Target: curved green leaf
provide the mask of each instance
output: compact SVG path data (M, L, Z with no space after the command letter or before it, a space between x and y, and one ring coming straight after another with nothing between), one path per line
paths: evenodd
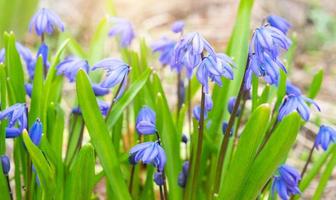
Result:
M121 172L119 160L111 139L111 137L109 137L108 130L100 111L88 77L84 71L80 70L77 75L76 82L76 86L79 105L93 145L95 149L103 167L106 173L107 179L117 199L131 199L130 195L127 189L127 187Z

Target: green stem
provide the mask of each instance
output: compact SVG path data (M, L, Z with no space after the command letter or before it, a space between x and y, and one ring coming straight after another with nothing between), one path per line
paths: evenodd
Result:
M31 192L32 186L32 163L29 155L28 154L27 161L27 185L26 198L24 199L29 200L33 199L32 198L32 190Z
M189 177L193 177L191 179L191 199L195 199L194 198L197 192L197 181L199 177L200 167L201 158L203 141L204 126L205 102L205 96L204 87L202 86L201 106L200 119L199 121L198 132L197 146L196 150L195 159L192 161L194 162L193 164L194 168L192 174L191 173Z
M315 144L313 142L312 148L310 150L308 158L304 166L304 167L301 172L301 179L302 179L304 175L307 170L308 166L311 161L313 153L315 148Z
M8 190L10 195L10 199L13 200L13 195L12 190L10 184L9 175L8 174L4 175L6 176L7 186L8 184Z

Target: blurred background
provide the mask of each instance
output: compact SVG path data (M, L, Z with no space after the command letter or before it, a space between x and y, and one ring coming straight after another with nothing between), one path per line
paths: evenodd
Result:
M32 34L28 34L28 26L30 18L37 9L43 7L50 8L60 16L66 25L66 35L70 35L85 48L89 46L92 36L101 20L107 15L128 18L134 25L138 38L145 38L148 44L164 35L174 36L170 32L170 26L176 20L185 20L187 31L197 31L201 33L215 46L217 51L224 51L234 25L236 13L239 2L238 0L173 0L166 1L148 0L30 0L0 0L0 32L13 30L17 36L18 40L29 46L34 46L38 39ZM336 119L336 11L335 0L255 0L252 16L252 30L261 24L264 18L271 14L282 16L292 23L293 29L290 34L297 42L290 75L290 79L305 92L314 74L321 69L325 71L323 85L317 100L322 110L321 116L324 122L335 125ZM299 168L304 164L299 160L300 156L306 156L304 152L310 147L312 138L307 134L302 133L289 161ZM336 173L325 191L325 199L336 199ZM311 194L315 189L318 178L308 191L303 194L303 199L309 199ZM109 55L111 50L115 52L118 50L111 48L104 54ZM318 127L308 124L315 132ZM2 40L0 40L0 47L3 47ZM139 45L132 43L137 49Z

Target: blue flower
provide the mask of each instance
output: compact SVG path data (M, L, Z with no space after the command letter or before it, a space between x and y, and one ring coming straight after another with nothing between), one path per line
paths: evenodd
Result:
M33 143L38 146L40 143L42 137L43 127L42 129L42 124L40 120L41 119L36 119L35 123L32 126L29 131L29 135Z
M175 21L172 26L171 28L172 32L177 33L183 32L183 31L185 25L183 21L181 20L177 20L179 21Z
M291 113L295 111L297 111L300 115L305 121L308 121L310 117L310 111L308 106L307 103L311 103L312 104L320 111L320 109L316 102L311 99L304 96L302 94L299 88L298 88L289 82L287 82L285 99L281 106L279 110L278 120L281 120L286 116Z
M159 52L160 54L159 61L164 65L170 65L172 69L176 69L179 73L182 69L182 66L184 66L180 63L175 63L175 59L174 54L176 42L173 40L168 39L167 37L163 37L158 41L153 43L151 46L153 52Z
M275 176L272 186L272 193L273 195L276 191L282 200L287 200L289 199L291 195L300 194L300 188L299 190L298 184L301 179L301 177L298 171L294 168L287 165L283 165L278 169L279 175L280 176Z
M111 91L109 90L111 89L100 86L100 84L92 84L92 88L94 92L95 96L103 96L109 93Z
M87 61L79 58L73 57L71 57L67 58L56 66L57 74L58 75L64 74L69 80L71 82L73 82L75 80L77 73L80 69L82 69L87 73L89 72L90 68L90 67Z
M7 175L9 173L10 169L10 160L8 156L6 155L2 155L1 157L0 155L1 162L3 173L3 174Z
M122 61L118 59L112 58L108 58L100 61L93 66L92 70L101 69L103 69L107 71L107 73L106 77L100 85L103 87L107 88L111 88L118 84L122 82L126 83L127 81L127 76L130 70L130 68L127 64Z
M110 19L112 20L113 26L110 30L109 32L109 36L113 37L114 36L118 36L120 40L120 44L122 47L126 47L130 45L135 36L132 24L127 20L125 19L114 17Z
M142 135L147 135L156 133L156 119L155 112L151 109L149 107L145 106L140 110L136 120L136 128L139 134Z
M182 169L178 176L178 184L179 186L184 188L186 186L188 175L189 165L189 161L185 161L183 164Z
M97 103L102 115L105 116L106 116L109 110L110 106L110 104L109 104L104 101L98 100ZM76 114L81 115L82 113L79 107L76 107L72 109L72 113Z
M165 181L163 175L163 173L159 171L155 173L154 176L154 182L159 186L163 185Z
M129 152L130 156L134 156L134 162L137 163L141 161L145 164L153 164L158 170L162 172L166 163L166 156L164 150L157 141L155 142L145 142L137 145L132 148Z
M3 47L0 51L0 63L3 63L5 60L5 50Z
M29 30L30 32L34 29L37 35L41 36L42 35L46 33L50 35L51 34L53 33L55 29L58 29L63 32L64 30L64 25L60 18L52 11L45 8L41 8L32 18L29 26Z
M321 125L318 133L315 140L315 146L318 150L319 147L322 147L323 150L326 151L329 145L336 142L336 130L330 127L325 125Z
M17 103L4 110L1 112L0 113L0 120L2 120L7 119L9 123L7 128L6 129L6 138L13 138L19 136L22 132L27 126L27 120L26 109L25 104L19 103Z
M222 77L225 77L231 80L233 79L233 72L231 66L234 66L233 60L224 54L216 54L216 57L208 56L203 59L197 71L196 75L199 82L205 87L205 91L208 92L208 80L209 78L214 82L220 86L222 85Z
M251 40L249 52L253 54L254 53L260 59L264 58L265 57L265 53L271 57L272 58L277 58L282 50L286 50L290 47L291 43L290 39L282 32L276 28L275 28L271 26L263 26L258 28L257 28L254 33Z
M291 24L285 19L281 17L275 15L271 15L267 17L267 21L271 26L276 28L283 32L285 35L291 27Z
M25 85L25 89L26 93L30 98L32 94L32 92L33 87L32 83L26 83Z
M42 58L44 66L47 66L47 68L49 67L48 60L48 54L49 50L48 46L44 43L42 43L39 48L37 54L36 59L40 56L42 56Z
M235 104L236 100L236 97L231 97L228 102L227 108L230 114L232 114ZM241 111L241 106L239 106L237 111L236 116L239 116Z

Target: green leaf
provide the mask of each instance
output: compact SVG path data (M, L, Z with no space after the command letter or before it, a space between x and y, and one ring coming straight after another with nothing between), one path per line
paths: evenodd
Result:
M0 162L0 188L1 198L4 200L10 200L10 196L8 188L7 182L6 178L7 179L3 172L2 165Z
M94 148L89 144L85 144L81 149L74 164L70 170L69 174L67 177L65 188L65 194L64 199L79 199L83 200L87 199L87 200L91 199L91 195L93 188L95 172L95 161Z
M320 90L322 83L324 75L324 72L322 68L318 73L316 73L309 88L308 97L314 99L317 95Z
M257 108L258 102L258 89L259 85L258 78L256 75L252 74L252 111L253 111Z
M106 173L107 179L117 199L131 199L129 192L128 194L127 186L125 182L121 172L119 159L111 139L108 134L108 130L97 104L96 98L93 92L89 79L84 71L80 70L77 75L76 81L77 97L78 95L79 105L93 145L95 149L103 167Z
M299 130L300 125L301 121L299 116L297 113L293 113L285 118L281 121L276 129L272 134L270 138L264 147L255 159L248 173L248 176L243 187L240 188L239 195L238 199L246 200L255 199L263 187L279 166L287 156L288 153L294 143Z
M43 94L43 65L42 56L39 56L36 63L35 70L33 85L31 100L31 105L29 115L29 127L31 127L35 121L36 119L41 117L41 109Z
M7 89L6 84L7 86L6 80L6 76L5 67L2 62L1 64L0 62L0 99L1 103L0 110L4 110L2 109L6 108L7 100ZM5 121L1 121L0 128L0 155L4 155L6 151L6 146L5 139L6 141L5 135L6 137L5 129L7 126L6 122Z
M112 130L111 129L115 124L119 118L122 114L124 110L134 99L137 95L138 93L143 87L146 83L152 71L152 70L148 68L147 70L140 75L138 79L133 82L118 101L114 104L110 114L108 118L107 117L107 122L108 130Z
M8 79L10 80L10 84L15 92L14 95L15 95L16 103L20 102L23 103L25 102L25 96L24 79L24 75L23 68L22 66L20 57L16 49L16 43L14 34L13 33L7 34L6 32L4 37L8 38L6 39L7 43L5 44L6 58L6 63Z
M104 46L105 41L108 35L107 32L108 18L106 17L104 17L99 23L94 33L90 42L89 54L87 55L91 56L89 58L90 63L94 63L98 61L103 55L104 48L101 47Z
M267 104L263 104L256 109L252 114L245 127L242 133L238 144L237 149L233 157L227 172L225 178L222 179L222 188L219 194L219 199L227 198L228 199L237 199L239 190L241 189L248 176L249 170L253 162L257 152L258 148L262 141L267 129L267 125L270 120L271 107Z
M24 143L27 149L31 159L37 172L41 185L41 186L46 193L51 196L54 195L56 185L55 182L55 173L54 169L50 165L50 164L46 159L43 154L37 146L35 146L31 140L26 130L24 130L22 135Z
M318 200L322 199L322 196L324 191L331 176L334 168L336 165L336 151L333 151L331 157L329 161L326 165L324 172L323 172L318 185L317 189L316 189L313 197L312 200Z
M270 85L266 85L266 86L263 91L259 99L258 104L259 105L263 104L264 103L268 102L270 91Z

